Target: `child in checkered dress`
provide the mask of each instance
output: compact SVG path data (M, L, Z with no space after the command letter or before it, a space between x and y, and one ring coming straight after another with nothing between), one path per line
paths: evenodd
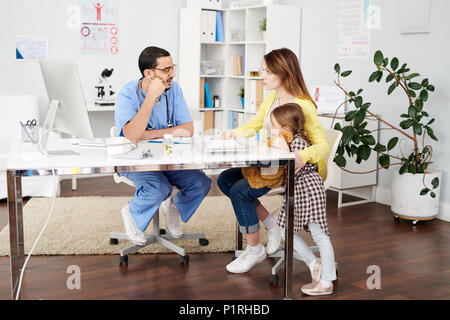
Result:
M330 241L326 215L326 196L323 181L317 170L317 164L306 163L295 176L294 185L294 250L310 268L312 279L312 283L302 287L302 292L309 295L324 295L333 293L333 286L332 281L336 279L336 273L333 248ZM293 152L298 152L309 146L310 144L303 130L305 120L301 107L293 103L288 103L275 108L271 115L272 128L281 131L288 130L295 136L289 147L283 138L276 138L274 145L279 148ZM317 258L302 238L296 232L303 230L310 232L319 249L321 259ZM284 199L278 222L279 227L284 229L286 216L285 211L286 204Z

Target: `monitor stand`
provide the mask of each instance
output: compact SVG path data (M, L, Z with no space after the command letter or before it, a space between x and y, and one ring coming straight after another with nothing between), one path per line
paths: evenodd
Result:
M48 138L50 131L66 132L67 131L54 129L56 115L58 111L61 106L60 100L52 100L49 105L49 107L46 118L42 127L42 131L39 136L38 147L40 152L47 156L53 156L76 155L80 155L80 153L68 149L66 150L52 150L48 151L47 148Z

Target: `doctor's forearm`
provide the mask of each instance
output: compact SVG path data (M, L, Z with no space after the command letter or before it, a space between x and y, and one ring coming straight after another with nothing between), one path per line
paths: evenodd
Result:
M123 133L126 138L131 141L136 142L139 140L141 140L145 132L150 116L152 112L154 103L156 99L148 95L147 95L141 107L133 119L126 124L123 128Z
M171 134L177 137L190 137L193 135L194 131L193 122L188 122L171 128L152 130L146 130L143 135L143 140L155 139L164 137L164 134Z

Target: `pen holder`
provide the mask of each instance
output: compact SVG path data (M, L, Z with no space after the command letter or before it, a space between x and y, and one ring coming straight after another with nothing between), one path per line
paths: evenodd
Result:
M39 138L39 127L35 125L28 125L26 124L22 126L22 142L25 143L37 143Z

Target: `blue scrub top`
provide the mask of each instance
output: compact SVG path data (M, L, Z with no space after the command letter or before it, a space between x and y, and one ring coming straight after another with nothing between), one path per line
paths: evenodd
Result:
M122 130L125 124L132 120L139 110L145 98L146 94L144 90L138 90L137 91L140 79L128 83L121 89L117 97L115 112L115 123L119 136L123 136ZM169 102L169 109L170 119L173 125L176 126L192 121L180 86L174 81L172 81L172 85L166 92ZM163 129L168 128L167 117L166 96L162 94L159 102L155 102L149 121L147 128L152 129Z

